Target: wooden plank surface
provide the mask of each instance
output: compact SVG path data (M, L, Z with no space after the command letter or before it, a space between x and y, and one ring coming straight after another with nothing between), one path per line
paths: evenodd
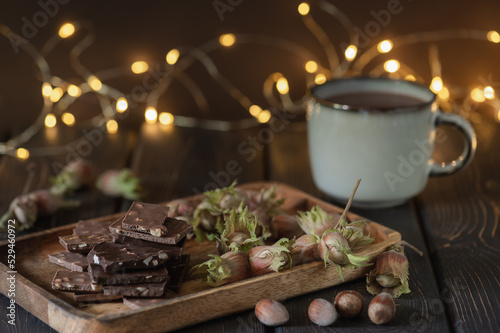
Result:
M364 295L366 304L373 298L366 290L366 281L362 279L289 300L284 303L291 314L291 321L275 331L280 332L299 332L305 329L317 332L327 332L333 328L339 332L369 331L392 332L400 332L402 326L409 330L444 332L451 330L444 312L441 307L442 303L440 292L436 283L428 254L420 257L408 248L406 252L410 263L410 288L412 292L404 295L395 301L398 305L396 318L389 324L380 326L372 324L367 315L367 308L357 319L340 319L330 327L322 328L312 324L307 315L307 308L311 301L317 298L324 298L330 301L341 291L350 289L359 291ZM310 193L318 193L309 171L302 170L310 170L308 151L303 142L307 142L307 131L299 130L295 127L277 134L269 148L272 152L270 173L273 177ZM369 210L353 209L352 211L401 232L402 238L417 247L425 251L425 240L420 229L418 218L413 201L391 209L379 210ZM342 206L341 202L335 204ZM300 172L301 176L296 175Z
M418 198L418 206L429 247L434 268L452 326L456 332L498 332L500 328L500 234L499 226L500 212L500 156L498 152L500 141L500 124L485 118L478 118L482 122L475 125L478 141L478 150L475 158L470 166L456 175L431 180L426 189ZM450 138L448 145L457 144Z

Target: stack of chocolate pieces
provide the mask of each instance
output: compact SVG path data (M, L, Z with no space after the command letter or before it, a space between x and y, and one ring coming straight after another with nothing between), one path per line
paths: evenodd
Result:
M162 297L166 294L179 291L190 257L182 254L186 236L192 232L192 226L187 222L168 217L169 208L165 206L138 202L134 202L125 216L112 223L105 223L97 221L82 221L77 224L73 235L61 236L59 241L67 250L49 256L49 260L70 270L58 270L53 279L52 285L54 289L74 292L75 300L88 302L117 300L123 297L140 298Z

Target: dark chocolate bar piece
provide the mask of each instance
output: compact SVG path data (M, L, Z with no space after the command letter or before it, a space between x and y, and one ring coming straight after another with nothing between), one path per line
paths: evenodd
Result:
M86 235L67 235L59 237L59 241L64 248L69 251L79 253L88 253L95 245L106 241L111 242L111 238L105 235L101 234L100 235L96 234L90 234Z
M53 263L57 264L70 270L75 271L82 272L87 270L88 265L87 256L83 254L66 251L62 251L57 253L51 254L49 256L49 261Z
M151 268L157 267L166 262L169 258L168 254L156 248L114 243L109 243L105 242L97 245L90 251L87 257L89 264L98 264L107 272L113 272L128 269Z
M97 303L102 302L108 302L118 300L122 298L122 296L118 295L105 295L102 293L75 293L74 292L73 297L75 301L84 302L93 302Z
M160 237L135 231L127 230L122 228L121 224L121 220L116 221L109 227L111 231L117 234L152 242L174 245L176 244L190 233L191 233L193 228L190 224L185 221L173 218L168 218L166 224L168 231L166 235Z
M104 295L117 295L137 297L158 297L163 295L164 293L166 282L160 283L139 284L125 285L111 285L103 286L103 291Z
M73 234L78 235L102 234L109 236L111 236L114 234L109 230L109 226L115 221L108 221L88 220L83 221L79 221L76 226L73 230Z
M184 245L187 238L184 238L175 245L171 245L154 242L151 242L122 235L116 235L115 242L123 244L133 245L156 248L165 252L170 256L169 263L176 258L180 258L182 254Z
M170 279L167 285L168 289L176 293L180 293L181 286L187 273L188 268L189 264L190 257L187 253L186 255L182 255L180 264L169 266L168 265L167 269L169 273Z
M90 276L87 272L79 272L63 270L58 270L54 276L52 283L52 288L57 290L66 291L98 292L102 292L102 285L92 283Z
M124 284L156 283L165 282L169 280L169 274L167 270L164 266L152 269L136 270L132 270L116 272L106 272L100 265L90 264L89 269L89 273L94 283L109 285Z
M156 204L151 204L139 202L133 202L127 213L122 221L122 228L126 230L135 231L148 234L159 237L167 235L167 226L164 225L167 218L169 209L168 207Z

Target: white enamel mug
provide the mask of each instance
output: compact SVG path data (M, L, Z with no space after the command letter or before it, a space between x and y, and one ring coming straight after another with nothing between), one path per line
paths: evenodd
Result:
M358 178L362 179L353 201L354 206L368 208L381 208L395 206L418 194L426 186L429 176L448 175L456 172L466 166L473 158L477 143L475 133L472 127L467 121L455 114L444 113L438 109L434 93L426 87L409 81L380 78L359 77L346 79L337 79L312 87L309 92L308 113L308 135L310 155L313 178L318 188L341 202L347 201ZM451 163L439 163L432 160L436 137L436 127L442 124L447 124L455 127L461 131L465 141L465 147L462 154ZM369 100L364 101L364 95L372 97L376 94L382 98L371 106ZM392 99L395 95L397 100L384 105L384 99ZM350 102L346 103L346 96L350 96Z

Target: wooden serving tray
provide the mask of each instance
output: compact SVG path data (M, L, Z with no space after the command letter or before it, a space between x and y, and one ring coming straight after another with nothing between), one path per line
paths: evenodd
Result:
M314 262L301 265L285 271L251 278L240 282L214 288L204 285L199 278L188 278L184 283L178 296L152 306L133 310L119 302L87 304L79 304L73 300L72 294L53 290L51 284L53 276L60 266L49 262L48 255L62 250L57 237L71 233L76 224L72 224L17 238L15 246L16 254L16 302L55 329L61 332L159 332L170 331L222 316L252 308L263 298L282 300L337 285L342 283L336 268L332 266L325 268L323 262ZM343 209L332 205L284 184L265 182L256 182L239 186L246 189L260 189L276 185L278 196L286 199L282 208L288 213L308 210L315 205L321 206L324 210L341 213ZM401 240L400 233L374 222L370 222L370 232L377 240L356 254L370 255L372 261L389 246ZM191 254L191 267L207 260L208 253L216 253L215 243L207 242L200 244L193 240L186 241L185 253ZM0 292L7 295L9 287L7 278L11 270L7 265L8 242L1 242L0 247ZM344 280L348 281L363 277L372 267L365 267L357 269L344 271ZM103 222L114 220L122 214L116 214L96 219ZM348 219L352 221L363 218L350 212ZM201 196L194 196L185 199L198 202Z

